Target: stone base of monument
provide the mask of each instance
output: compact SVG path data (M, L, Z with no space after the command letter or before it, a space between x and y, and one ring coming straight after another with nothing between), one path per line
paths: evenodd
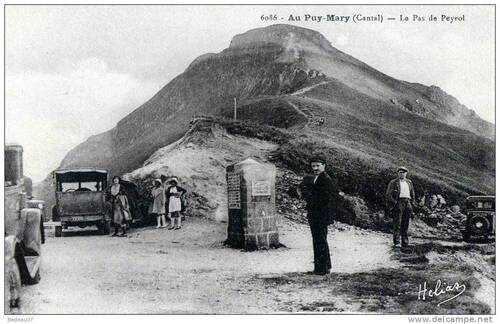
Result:
M225 244L235 248L243 249L249 251L261 249L267 249L280 247L278 230L276 221L275 200L275 177L276 171L274 165L259 163L251 159L248 159L227 168L228 198L228 236Z
M251 217L242 222L238 220L230 219L228 223L228 237L225 243L234 248L244 249L248 251L263 249L277 248L281 246L279 240L279 235L275 217Z

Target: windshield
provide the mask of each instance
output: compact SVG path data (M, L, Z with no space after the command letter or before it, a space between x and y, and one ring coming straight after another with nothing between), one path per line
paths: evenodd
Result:
M489 201L484 201L478 200L480 201L472 201L468 203L468 208L471 209L494 209L494 201L488 200Z
M480 208L489 209L493 208L493 202L489 201L478 201L477 204L477 208Z
M66 192L79 191L102 191L104 190L103 185L104 185L102 181L98 181L94 182L68 182L60 183L59 186L58 191Z

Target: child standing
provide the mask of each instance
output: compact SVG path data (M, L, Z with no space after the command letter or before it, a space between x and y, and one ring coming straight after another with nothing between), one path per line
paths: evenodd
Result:
M157 228L166 227L165 214L165 191L163 187L160 179L155 179L153 182L154 186L152 190L153 206L152 213L157 215Z
M168 187L169 187L168 178L167 176L162 174L160 177L160 179L162 183L162 187L166 195ZM170 220L168 212L168 206L169 202L167 198L165 198L165 213L166 221L169 222Z
M170 185L168 188L166 194L168 201L168 210L170 215L171 221L171 225L168 229L170 230L173 229L177 230L181 228L181 217L180 213L182 209L182 203L181 198L186 192L186 190L178 185L178 180L174 177L169 180ZM177 220L177 226L175 224Z

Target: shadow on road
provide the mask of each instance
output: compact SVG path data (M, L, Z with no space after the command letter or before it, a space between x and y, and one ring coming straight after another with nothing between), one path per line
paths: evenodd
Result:
M63 230L62 233L62 237L69 237L88 236L108 236L106 235L102 235L99 230L95 229L81 229L77 228L79 229L71 229Z

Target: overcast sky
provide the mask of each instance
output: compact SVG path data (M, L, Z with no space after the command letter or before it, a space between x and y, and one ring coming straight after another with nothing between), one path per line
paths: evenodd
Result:
M290 23L319 31L337 48L398 79L430 85L437 85L488 121L494 122L494 7L481 6L222 6L7 6L5 47L6 71L6 141L23 144L25 151L25 172L39 182L58 165L67 152L90 136L112 128L118 121L152 96L173 78L181 73L199 55L210 52L218 52L229 46L232 37L247 30L276 23L261 20L262 14L276 14L284 19L277 23ZM431 15L465 16L465 22L413 22L385 21L381 23L352 23L352 17L356 13L371 15L382 14L385 18L416 14L427 18ZM351 16L349 23L315 22L287 22L289 14L304 16L305 14L320 15L332 14Z

